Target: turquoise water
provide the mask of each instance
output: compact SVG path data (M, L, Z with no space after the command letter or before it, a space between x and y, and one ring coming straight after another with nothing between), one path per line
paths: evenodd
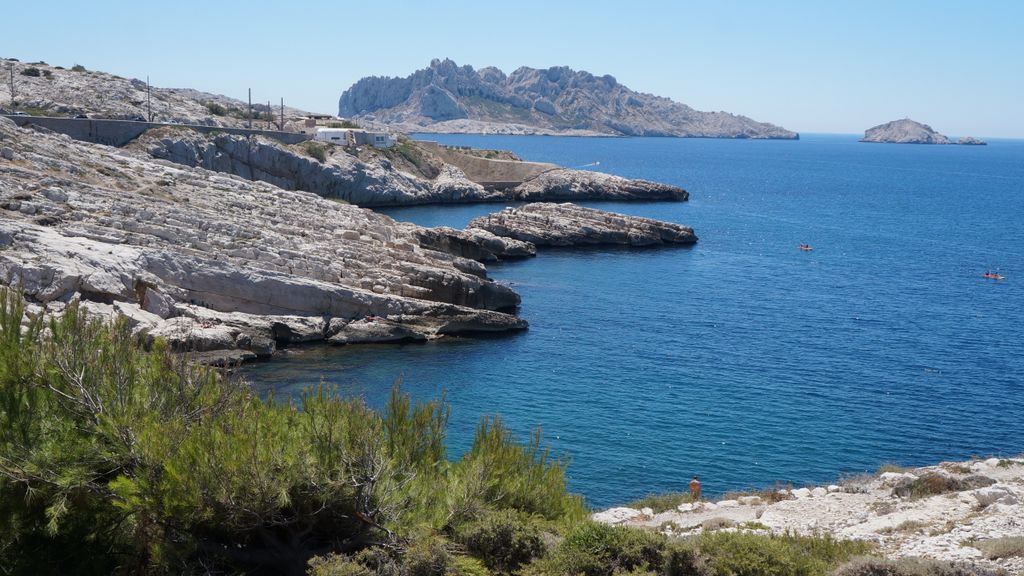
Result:
M761 486L776 482L824 482L848 472L874 470L880 463L923 464L978 455L1004 455L1024 452L1024 229L1024 141L993 141L988 147L861 145L854 136L806 135L798 142L679 139L592 139L541 137L430 136L450 143L513 150L525 158L575 166L599 162L598 170L678 184L691 191L690 203L588 204L605 209L692 225L701 239L694 248L545 250L535 259L488 266L493 277L519 290L530 330L517 335L483 339L451 339L427 344L299 349L282 359L245 370L258 387L291 394L321 378L379 405L398 376L416 397L433 398L445 391L453 409L448 446L456 454L466 448L479 416L498 412L522 438L539 425L553 450L571 456L571 488L597 507L620 503L653 491L682 490L692 474L701 474L707 493ZM498 205L422 207L388 210L390 216L423 224L460 226ZM987 270L997 270L1007 278L996 282L980 277ZM813 253L796 250L801 241L814 245Z

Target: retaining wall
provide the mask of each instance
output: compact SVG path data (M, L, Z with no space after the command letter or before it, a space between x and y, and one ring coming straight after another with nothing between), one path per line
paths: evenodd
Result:
M125 120L58 118L54 117L3 115L13 121L19 126L34 125L67 135L74 139L118 147L125 145L153 127L182 126L203 133L219 132L246 136L253 135L261 135L289 145L312 139L310 135L298 133L198 125L168 124Z

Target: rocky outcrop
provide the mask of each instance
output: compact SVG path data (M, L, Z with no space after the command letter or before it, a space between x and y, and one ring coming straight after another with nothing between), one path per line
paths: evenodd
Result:
M901 119L876 126L867 130L860 142L914 144L950 144L949 138L934 131L930 126L907 119Z
M514 200L530 202L545 201L573 201L596 200L622 201L635 200L655 200L684 201L688 200L688 192L679 187L642 180L632 180L599 172L565 169L559 169L545 172L515 187L511 192Z
M1024 516L1024 458L945 463L898 473L854 477L838 484L808 488L773 490L728 500L686 503L667 511L618 507L596 513L592 517L595 521L662 531L677 537L685 537L724 526L763 533L786 533L828 535L838 539L859 539L877 543L881 554L891 557L913 556L959 562L1008 574L1024 574L1024 557L1010 554L997 558L986 558L982 551L984 541L999 538L1021 538L1021 520ZM909 482L918 482L918 490L902 495L893 489Z
M474 219L468 224L469 229L479 228L500 236L528 242L538 246L560 246L611 245L646 246L665 244L694 244L698 239L691 228L662 221L601 211L570 204L535 203L516 208L506 208L500 212Z
M987 145L987 142L975 137L969 136L964 136L959 138L956 142L956 144L963 145Z
M69 138L20 129L0 117L0 148L11 151L0 159L0 284L22 287L30 305L59 311L75 299L100 316L125 315L140 330L197 350L242 349L261 356L271 353L278 344L328 339L339 334L367 333L347 326L374 316L403 326L412 340L462 332L523 329L526 322L506 313L520 302L515 292L488 279L484 267L477 262L421 246L414 227L361 208L327 200L310 193L283 190L271 185L154 159L139 152L74 141ZM367 340L352 335L346 341Z
M649 200L687 200L688 193L679 187L639 180L632 180L596 172L561 169L549 170L511 189L501 190L489 189L469 180L460 169L433 156L430 147L415 148L422 157L439 166L432 180L396 169L388 159L378 154L361 159L340 147L309 142L290 146L258 136L249 137L225 134L201 134L182 127L152 129L131 144L130 148L143 151L154 157L187 166L198 167L270 183L286 190L301 190L367 207L426 204L514 201ZM323 162L311 155L311 146L323 154ZM410 142L406 146L415 147L416 143Z
M20 108L30 108L39 113L62 116L84 114L94 117L121 119L147 118L151 109L154 121L229 127L247 127L248 104L240 100L194 90L152 87L148 88L144 80L126 78L103 72L84 69L69 69L40 62L24 63L7 59L1 66L7 79L7 66L13 67L15 100ZM0 102L5 106L12 100L9 81L0 83ZM284 111L286 119L309 113L286 106ZM254 104L253 109L264 118L268 116L266 104ZM257 119L253 127L268 127L268 122ZM273 106L271 111L275 121L280 110ZM36 69L36 73L22 74L30 69Z
M495 235L486 230L471 227L464 230L458 230L448 227L424 228L416 227L414 232L421 246L477 261L488 262L536 256L536 246L531 243Z
M374 77L363 78L343 93L339 101L339 114L388 125L407 132L548 133L592 135L663 136L733 138L798 138L797 134L774 125L723 112L701 112L669 99L636 92L620 84L611 76L598 76L564 67L554 67L543 70L522 67L508 75L493 67L476 70L469 66L458 66L448 59L432 61L429 67L404 78Z

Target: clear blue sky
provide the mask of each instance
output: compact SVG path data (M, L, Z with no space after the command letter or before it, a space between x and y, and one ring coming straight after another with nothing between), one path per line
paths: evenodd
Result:
M726 110L803 132L857 132L886 121L909 116L947 134L1024 138L1024 1L842 1L553 1L329 1L81 2L48 0L43 11L21 1L0 0L0 55L69 66L75 63L125 76L150 77L157 86L190 87L244 99L250 86L257 102L280 98L300 108L336 113L339 93L366 75L407 75L437 57L479 67L494 65L508 72L519 66L544 67L560 65L613 76L634 90L666 96L701 110Z

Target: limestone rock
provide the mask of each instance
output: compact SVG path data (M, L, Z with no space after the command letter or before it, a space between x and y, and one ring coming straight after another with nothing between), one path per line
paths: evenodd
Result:
M684 190L674 186L641 180L630 180L616 176L598 172L564 169L546 171L535 178L525 181L512 190L515 200L530 202L540 201L623 200L661 200L684 201L688 199L688 193Z
M458 230L448 227L424 228L417 227L415 233L421 246L462 257L485 262L536 256L536 246L531 243L500 236L480 228L469 228L465 230Z
M611 76L599 76L565 67L538 69L522 67L507 75L499 69L490 67L478 70L446 60L432 60L430 66L404 78L368 77L360 80L342 94L338 104L341 116L358 117L361 121L388 124L407 132L460 132L532 134L552 134L796 139L798 135L782 128L724 112L702 112L668 99L636 92L620 84Z
M611 524L619 524L627 521L631 519L642 515L642 511L631 508L625 507L617 507L593 514L591 518L596 522Z
M876 126L867 130L860 142L914 144L950 144L949 138L936 132L930 126L907 119L897 120Z
M1016 493L1009 487L996 484L991 486L981 488L974 492L974 496L982 507L986 507L995 503L1010 505L1018 504L1020 501Z
M473 219L467 228L479 228L500 236L526 241L538 246L616 245L643 246L666 244L694 244L698 239L691 228L656 220L613 213L577 206L573 204L556 204L534 203L515 208L506 208L500 212Z

